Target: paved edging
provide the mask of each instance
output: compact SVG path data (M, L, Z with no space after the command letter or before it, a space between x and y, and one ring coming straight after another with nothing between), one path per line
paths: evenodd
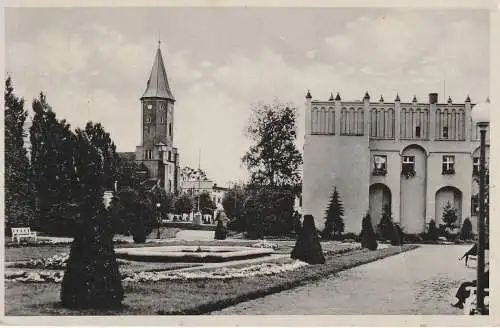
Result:
M379 254L371 258L366 259L350 264L345 265L339 268L333 268L322 275L317 273L313 272L309 275L304 276L299 278L281 283L268 288L257 290L236 296L231 298L223 299L213 302L202 304L201 305L179 311L165 311L161 310L157 311L157 314L162 315L192 315L209 314L212 312L221 310L227 307L235 305L239 303L263 297L272 294L298 287L312 282L327 278L339 272L347 270L352 268L358 266L376 261L408 251L418 248L420 246L414 245L405 245L398 248L400 249L392 248L393 252ZM334 256L332 257L346 257L360 251L354 251L338 256Z

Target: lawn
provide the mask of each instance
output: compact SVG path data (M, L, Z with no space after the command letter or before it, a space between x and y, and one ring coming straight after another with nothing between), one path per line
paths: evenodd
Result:
M124 282L125 295L124 306L122 310L105 312L99 311L74 311L61 308L58 304L60 285L55 283L26 284L15 282L6 282L5 295L6 299L5 310L6 315L101 315L114 314L123 315L182 314L204 314L251 299L299 286L331 275L343 270L359 265L397 254L418 247L413 245L405 245L401 247L390 247L374 251L362 250L356 250L334 255L328 255L333 249L327 250L326 263L322 265L307 266L296 270L263 277L253 277L218 280L189 280L146 282L140 283ZM155 269L153 264L149 269ZM140 265L136 268L141 269Z

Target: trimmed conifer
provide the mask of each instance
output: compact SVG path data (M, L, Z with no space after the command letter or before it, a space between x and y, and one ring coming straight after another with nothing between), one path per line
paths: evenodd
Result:
M224 221L227 221L227 217L224 212L220 212L216 220L217 220L217 224L216 226L214 238L217 240L223 240L227 238L227 231L224 225Z
M302 228L299 234L294 248L291 253L291 258L300 260L306 262L310 264L321 264L325 263L325 260L315 225L313 215L305 215Z
M391 210L390 204L386 203L383 206L383 211L381 219L378 225L378 230L384 241L390 240L392 241L393 240L394 232L394 227Z
M361 242L361 246L370 250L376 250L378 246L375 233L373 229L373 227L370 215L367 213L363 219L362 222L362 229L360 235Z
M104 207L102 199L103 195L104 177L103 164L101 155L97 148L89 141L88 137L84 131L77 130L75 146L75 161L80 189L78 190L80 202L73 212L76 219L72 223L74 239L71 248L62 283L61 294L61 300L64 307L75 309L91 308L104 309L120 307L124 294L117 262L113 246L113 226L110 216Z
M473 238L473 229L472 224L469 218L466 218L463 223L462 225L461 232L461 238L464 240L469 240Z
M326 213L325 227L321 236L325 239L341 239L342 233L344 232L345 226L343 221L344 209L343 205L336 187L334 187L334 191L331 195L329 204Z

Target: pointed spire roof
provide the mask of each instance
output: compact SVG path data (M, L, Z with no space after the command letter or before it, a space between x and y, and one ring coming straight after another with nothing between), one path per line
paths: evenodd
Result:
M413 102L417 102L416 94L415 96L414 94L412 101Z
M306 98L310 99L311 98L312 98L310 91L311 90L308 90L306 96Z
M395 101L400 101L400 98L398 92L395 99Z
M333 93L331 93L329 100L329 101L333 101L334 100Z
M381 95L379 100L382 104L384 101L383 95Z
M341 99L341 98L338 92L337 93L335 99L335 100L340 101Z
M368 95L368 91L366 91L363 99L365 100L365 99L369 100L370 98L369 93Z
M451 96L450 95L447 101L450 105L452 102Z
M468 94L467 97L465 101L467 102L471 102L471 100Z
M151 97L169 99L175 101L175 99L170 89L168 81L167 75L163 61L160 45L158 45L151 72L150 76L148 80L146 89L144 93L141 98L147 98Z

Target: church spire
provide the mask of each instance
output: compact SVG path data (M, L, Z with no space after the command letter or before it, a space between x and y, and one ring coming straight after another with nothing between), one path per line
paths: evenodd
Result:
M155 57L150 76L148 80L146 90L140 99L153 97L154 98L160 98L169 99L175 101L175 99L170 89L169 85L166 71L164 66L160 45L162 41L158 40L158 48Z

